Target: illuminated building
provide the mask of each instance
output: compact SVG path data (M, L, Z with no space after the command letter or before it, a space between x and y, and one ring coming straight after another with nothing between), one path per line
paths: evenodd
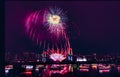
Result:
M46 59L47 55L46 51L43 51L42 56L42 62L46 62Z
M83 58L79 57L75 60L78 62L86 62L87 60L85 57L85 55Z
M71 47L68 52L68 56L67 57L68 61L73 61L73 52Z

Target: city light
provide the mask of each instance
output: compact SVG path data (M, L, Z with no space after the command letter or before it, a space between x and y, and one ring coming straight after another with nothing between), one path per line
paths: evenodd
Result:
M88 60L85 58L77 58L77 62L86 62Z

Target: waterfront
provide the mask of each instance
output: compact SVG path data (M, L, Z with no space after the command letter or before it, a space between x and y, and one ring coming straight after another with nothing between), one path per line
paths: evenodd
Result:
M76 64L49 64L45 65L18 65L20 66L7 65L5 68L6 77L120 77L120 65L112 64L78 64L80 65Z

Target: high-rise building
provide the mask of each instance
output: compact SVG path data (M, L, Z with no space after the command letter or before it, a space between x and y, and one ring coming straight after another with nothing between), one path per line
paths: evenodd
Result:
M73 52L71 47L68 52L68 56L67 57L68 61L73 61Z

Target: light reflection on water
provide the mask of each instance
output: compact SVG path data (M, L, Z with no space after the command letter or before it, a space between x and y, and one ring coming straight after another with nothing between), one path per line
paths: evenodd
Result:
M25 68L25 71L23 72L21 73L23 74L18 77L120 77L120 68L119 64L118 66L114 64L78 64L80 65L74 64L49 64L47 65L36 65L34 69L33 66L34 65L22 65L21 67ZM9 75L11 74L7 74L6 77L14 77ZM9 67L10 67L14 68L11 66L7 66L7 69L10 69ZM5 72L9 73L9 71L8 70Z

